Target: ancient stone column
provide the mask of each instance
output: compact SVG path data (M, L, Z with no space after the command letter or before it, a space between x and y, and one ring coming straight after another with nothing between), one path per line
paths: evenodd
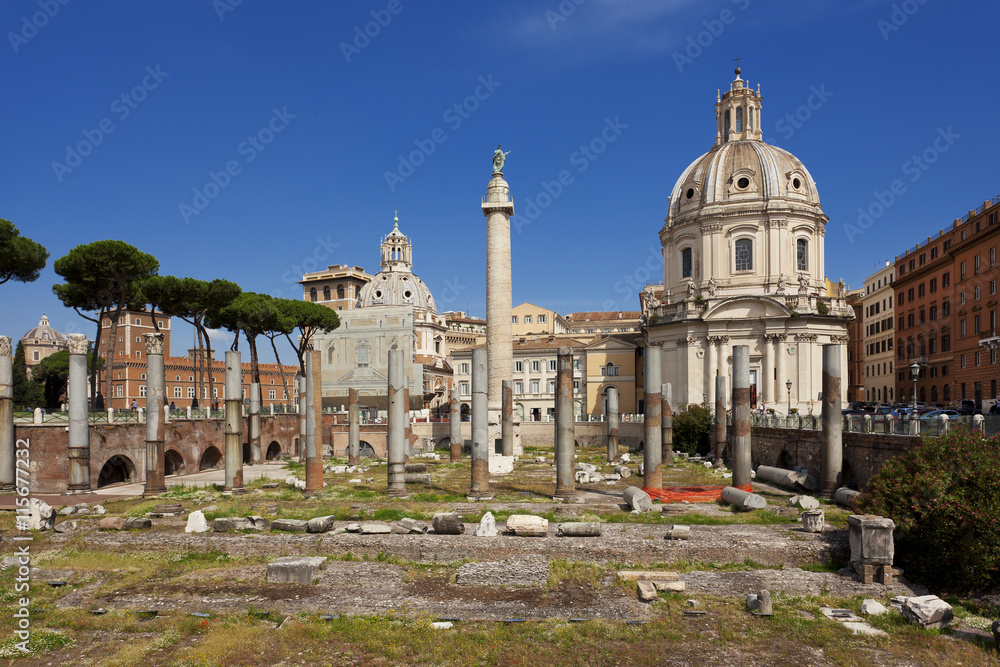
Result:
M488 388L487 349L475 348L472 352L472 445L471 464L472 462L470 497L477 498L487 498L492 496L489 477L489 454L490 450L488 422Z
M618 460L619 435L619 413L618 392L615 387L609 387L606 392L607 400L607 413L606 417L607 425L607 462L614 462Z
M736 344L733 348L733 375L732 408L733 418L731 464L733 471L732 483L734 487L751 484L751 435L750 418L751 414L750 403L751 396L749 366L749 346Z
M360 461L360 412L358 390L349 387L348 394L348 409L349 413L348 418L348 465L357 466Z
M317 350L307 350L304 357L305 363L307 391L307 408L306 421L307 427L306 446L305 493L311 493L322 490L323 486L322 439L322 423L321 352Z
M305 464L306 458L306 448L305 444L306 440L307 424L306 415L308 406L307 403L307 383L305 375L300 373L296 377L298 388L298 405L299 427L299 436L298 455L300 463Z
M144 495L155 495L166 491L165 478L163 406L165 401L164 368L163 355L164 337L163 333L144 333L146 356L146 475Z
M714 430L714 453L715 459L714 463L716 467L720 467L724 464L723 455L727 438L727 418L725 402L726 390L726 379L723 375L715 377L716 391L715 413Z
M225 411L225 451L224 458L225 472L224 493L239 493L243 491L242 418L242 374L241 353L237 351L225 351L225 385L224 389Z
M557 354L557 369L555 411L555 426L556 498L565 498L575 496L575 480L574 476L575 456L575 440L573 406L573 361L572 348L560 347Z
M404 371L403 387L404 423L404 436L403 459L404 465L409 462L409 456L412 443L409 386L409 379L405 377Z
M454 388L450 390L449 415L450 453L450 462L457 462L461 460L463 445L460 408L459 393L458 389Z
M824 495L832 497L836 490L840 486L843 461L841 418L841 344L824 344L823 348L822 387L823 396L821 409L822 425L821 490Z
M672 404L672 387L670 383L663 383L661 386L661 462L665 464L673 464L673 416L671 402Z
M488 386L488 409L499 414L502 408L502 380L512 378L513 370L512 347L512 291L511 268L510 218L515 214L507 183L500 172L495 172L487 188L487 194L481 205L487 226L486 306L487 312L487 349L489 369Z
M661 347L647 342L645 350L644 379L644 488L662 489L661 400Z
M501 441L502 442L501 451L503 456L508 457L513 457L513 403L512 380L502 380L502 386Z
M13 390L12 349L11 338L6 336L0 336L0 489L8 490L15 488L16 474L15 432L13 418Z
M88 343L84 334L67 334L69 356L69 372L67 392L68 402L69 481L68 490L77 492L90 490L89 404L87 393L87 355Z
M248 424L249 432L249 443L251 450L252 463L258 463L262 461L261 450L261 385L257 382L250 382L250 407Z
M406 407L404 401L404 349L391 349L388 353L388 422L387 426L388 492L389 497L402 497L407 495L405 483L405 435Z

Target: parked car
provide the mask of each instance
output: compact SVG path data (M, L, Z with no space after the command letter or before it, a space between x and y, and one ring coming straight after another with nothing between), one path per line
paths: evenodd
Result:
M982 414L982 412L975 400L968 399L964 399L959 401L954 409L958 411L959 414L964 415Z
M921 420L936 420L941 414L947 415L950 420L957 418L960 414L957 410L949 409L938 409L936 410L931 410L920 414L918 418Z

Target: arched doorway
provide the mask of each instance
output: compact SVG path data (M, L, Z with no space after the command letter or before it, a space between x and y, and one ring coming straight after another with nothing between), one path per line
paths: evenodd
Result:
M361 457L375 458L375 450L368 442L364 441L360 441L359 446L359 453Z
M269 461L276 460L281 453L281 449L280 444L276 441L272 441L268 446L265 455L265 460Z
M182 474L185 468L185 464L182 455L176 450L171 449L164 452L164 472L166 476Z
M100 472L97 485L98 488L112 484L124 483L128 483L136 481L135 468L134 464L128 457L121 455L114 455L105 463Z
M209 446L204 452L199 463L199 470L211 469L220 467L222 460L222 453L216 446Z
M460 407L460 415L462 421L469 421L471 413L471 409L469 405L463 402Z
M436 445L434 449L443 450L450 450L450 437L446 437L439 440Z
M776 463L776 467L783 469L790 470L794 468L794 463L791 457L787 451L783 450L780 454L778 458Z

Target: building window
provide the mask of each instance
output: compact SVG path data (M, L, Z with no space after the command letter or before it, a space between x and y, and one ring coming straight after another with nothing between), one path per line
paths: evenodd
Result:
M269 397L268 395L269 400L275 400L276 398L276 390L274 389L270 389L269 392Z
M974 316L974 334L979 334L981 329L980 328L980 314L979 316L978 314Z
M942 317L946 317L950 315L950 301L943 301L941 307L941 313Z
M975 300L979 300L980 296L980 286L975 286L974 291L974 298Z
M330 301L331 299L331 291L329 286L325 286L323 289L323 300L326 301Z
M517 324L519 323L519 319L518 316L512 316L512 324Z
M540 393L540 385L539 381L530 381L530 394L536 394Z
M146 386L144 385L140 385L139 388L139 397L145 397L146 395Z
M462 362L459 367L459 372L464 375L468 375L470 371L470 364L466 362Z
M521 381L516 381L515 380L513 389L515 394L523 394L523 382Z
M39 361L39 358L40 354L38 350L34 350L33 353L33 360L35 361Z
M343 300L345 297L345 291L344 286L341 284L337 286L337 296L338 300Z
M531 366L531 371L534 372L540 372L541 368L541 362L538 360L534 360L530 362Z
M524 323L527 324L531 324L532 322L532 317L531 315L528 315L524 316Z
M929 292L932 294L936 292L937 288L937 280L936 278L932 278L929 282Z
M797 270L802 271L808 270L808 240L799 238L796 243Z
M541 314L537 316L537 322L541 324L543 324L547 322L547 316L543 314Z
M556 371L557 369L557 361L555 360L549 360L548 365L548 370L551 371Z
M936 305L932 305L929 309L929 318L932 322L933 321L937 319L937 307Z
M966 328L966 320L963 318L960 322L960 338L965 338L967 333Z
M318 294L316 288L311 288L310 291L310 300L315 303L318 299Z
M980 258L978 254L974 257L974 274L978 274L980 270Z
M459 385L460 395L470 395L470 386L468 382L461 382Z
M556 384L555 380L549 380L547 384L547 393L552 394L554 394L556 390Z
M964 354L960 355L960 368L966 368L966 359ZM964 383L963 385L963 389L964 389ZM963 390L963 395L964 395L964 391Z
M941 335L941 352L950 352L950 335L946 333ZM944 374L947 374L947 367L945 367Z
M966 303L966 294L964 291L960 293L960 305L965 305Z
M981 365L981 355L980 351L976 351L975 354L975 366L978 366L977 367Z
M947 271L941 277L941 282L942 288L947 288L950 284L950 275Z
M966 265L964 261L960 263L960 280L964 280L966 276Z
M173 394L174 398L181 398L182 396L182 388L179 386L175 386L173 390Z
M691 248L686 248L681 251L681 278L688 278L692 277L692 269L693 265L692 256L693 252Z
M187 398L194 398L195 396L195 388L193 387L187 387Z
M518 372L519 373L523 372L523 362L521 361L515 361L514 364L514 372Z
M734 248L735 258L735 271L749 271L753 270L753 241L750 239L740 239L735 242Z
M620 373L620 367L616 365L609 361L607 364L601 367L601 376L618 376Z

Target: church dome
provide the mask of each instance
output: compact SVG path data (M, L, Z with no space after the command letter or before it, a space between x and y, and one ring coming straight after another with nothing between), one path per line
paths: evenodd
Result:
M396 216L394 230L382 239L380 263L382 270L362 288L358 296L357 308L376 306L409 306L426 309L436 313L436 306L430 290L418 276L412 272L412 246L407 237L398 230L398 218Z
M686 223L698 218L703 209L735 203L744 211L749 204L758 209L777 211L797 210L822 213L815 181L802 162L786 150L767 144L762 140L760 108L762 99L759 92L748 87L738 74L728 91L717 97L716 109L717 133L715 145L706 153L695 160L684 170L671 191L667 221L668 227Z
M30 330L20 339L26 343L39 344L50 344L63 347L67 346L65 336L54 329L50 325L47 317L44 313L40 319L38 326Z

